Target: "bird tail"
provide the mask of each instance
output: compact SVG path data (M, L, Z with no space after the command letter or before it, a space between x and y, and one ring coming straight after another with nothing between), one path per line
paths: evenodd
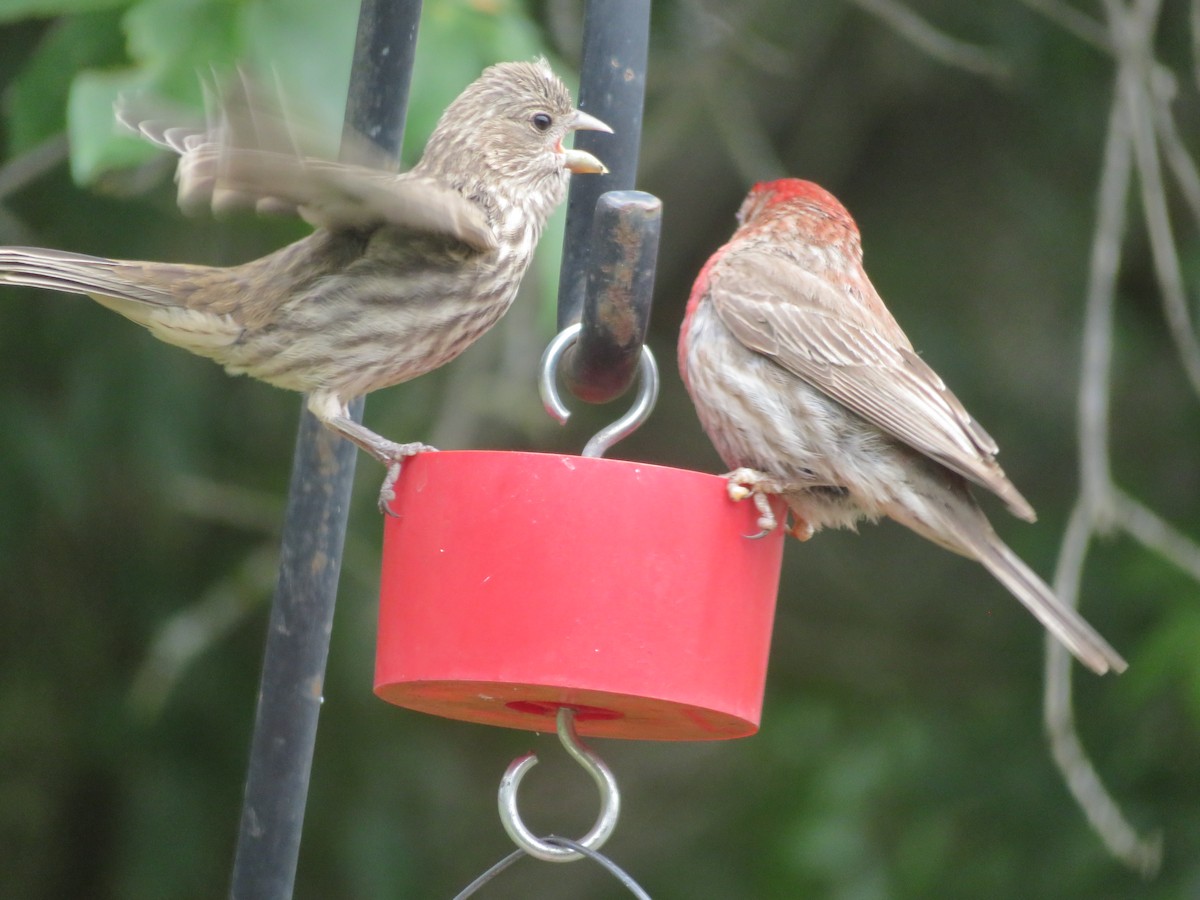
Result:
M1119 673L1127 669L1127 663L1120 655L1076 610L1066 605L1041 578L992 532L989 542L978 552L978 559L1047 629L1057 639L1083 663L1098 674L1104 674L1110 670Z
M109 259L62 251L21 247L0 247L0 283L34 287L87 295L129 316L123 306L137 304L161 307L175 305L171 294L143 275L144 264Z
M1076 610L1063 602L1046 583L999 538L964 484L947 485L943 477L937 489L929 492L938 498L935 503L907 504L887 510L889 515L922 535L946 548L978 561L999 581L1081 662L1096 673L1123 672L1128 663Z
M53 250L16 247L0 247L0 284L13 284L82 294L147 329L160 340L228 365L227 351L241 336L242 328L231 316L208 311L194 302L205 283L212 293L214 269L192 265L123 261ZM235 270L221 270L225 279L236 279Z

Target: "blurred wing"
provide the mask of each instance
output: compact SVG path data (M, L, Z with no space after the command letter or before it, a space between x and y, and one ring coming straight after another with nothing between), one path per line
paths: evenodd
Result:
M304 148L314 146L312 136L282 111L277 99L262 92L244 73L223 83L219 94L206 87L207 122L190 125L167 124L172 120L148 114L145 100L122 97L115 111L120 122L152 142L180 154L177 174L179 206L189 213L210 207L219 212L235 208L253 208L260 212L298 214L315 226L330 228L361 228L386 224L450 236L482 251L494 249L497 242L481 210L456 191L428 178L397 174L390 169L390 160L361 135L347 135L356 164L341 163L308 153Z
M828 284L785 258L747 250L726 256L713 274L711 295L720 319L743 345L766 356L897 439L1002 497L1017 516L1032 520L1035 514L991 457L998 451L994 441L947 388L938 375L913 352L866 324L850 320L844 311L848 299L837 295Z

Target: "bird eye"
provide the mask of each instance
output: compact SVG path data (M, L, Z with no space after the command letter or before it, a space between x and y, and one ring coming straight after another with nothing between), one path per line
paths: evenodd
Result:
M548 114L540 112L534 114L531 119L531 122L538 131L543 132L547 131L553 123L552 117Z

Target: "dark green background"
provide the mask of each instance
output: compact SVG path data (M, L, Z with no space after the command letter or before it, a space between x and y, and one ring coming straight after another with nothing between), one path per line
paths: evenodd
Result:
M1084 612L1132 663L1120 679L1078 674L1078 726L1101 774L1138 828L1163 833L1166 860L1158 878L1144 882L1108 857L1054 771L1041 731L1041 630L986 572L889 524L788 545L762 731L752 739L716 744L597 742L624 788L624 817L606 850L658 898L1179 898L1200 896L1200 589L1182 573L1124 537L1097 545L1086 567ZM84 299L6 288L0 297L0 896L27 898L193 898L226 892L298 399L186 355ZM733 215L750 181L789 173L819 181L843 199L863 229L868 270L912 340L1004 447L1003 465L1042 516L1028 527L988 503L1002 535L1038 570L1049 576L1077 485L1075 409L1085 284L1102 145L1112 93L1113 61L1021 3L914 0L910 7L946 33L986 48L1009 74L975 74L938 61L854 4L830 0L741 3L656 3L640 186L664 198L665 219L651 341L666 377L654 418L614 455L719 472L674 370L674 338L692 277L733 228ZM122 257L236 263L304 233L289 222L187 220L175 210L167 166L100 175L105 166L146 156L111 139L108 105L115 90L142 85L185 103L206 65L240 59L273 65L315 119L338 122L354 29L354 3L191 0L0 0L0 63L6 167L0 170L0 243L29 243ZM449 897L511 848L496 819L494 791L508 760L533 746L544 759L521 797L534 829L581 835L594 817L594 789L548 738L443 720L391 708L371 695L380 523L372 501L382 472L360 459L296 897ZM388 436L452 447L577 450L613 409L580 410L565 431L542 413L532 379L552 325L559 231L555 229L506 322L448 369L370 398L366 421ZM1116 480L1187 533L1200 532L1200 414L1168 340L1140 220L1135 214L1119 290L1112 444ZM405 157L412 161L441 108L489 62L548 52L561 72L577 67L579 3L426 0ZM617 898L622 890L594 865L552 866L524 860L479 896ZM1186 3L1166 4L1158 49L1181 80L1177 109L1186 144L1200 143ZM1178 203L1178 242L1190 286L1196 284L1198 236ZM39 160L46 172L13 190L13 164ZM69 109L77 184L58 149Z

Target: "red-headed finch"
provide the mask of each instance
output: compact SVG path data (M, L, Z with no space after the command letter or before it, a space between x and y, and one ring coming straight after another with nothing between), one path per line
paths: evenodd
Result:
M761 513L760 527L769 530L777 525L766 495L780 495L794 519L789 531L803 540L824 526L853 528L859 520L888 516L944 548L980 562L1076 656L1097 674L1127 668L1120 655L1001 541L968 490L971 482L998 495L1015 515L1033 522L1034 511L995 463L996 444L919 356L875 290L863 269L860 236L852 217L831 194L811 182L785 179L756 185L741 206L735 235L704 266L691 293L679 343L679 365L702 424L730 472L728 489L735 500L752 495Z

